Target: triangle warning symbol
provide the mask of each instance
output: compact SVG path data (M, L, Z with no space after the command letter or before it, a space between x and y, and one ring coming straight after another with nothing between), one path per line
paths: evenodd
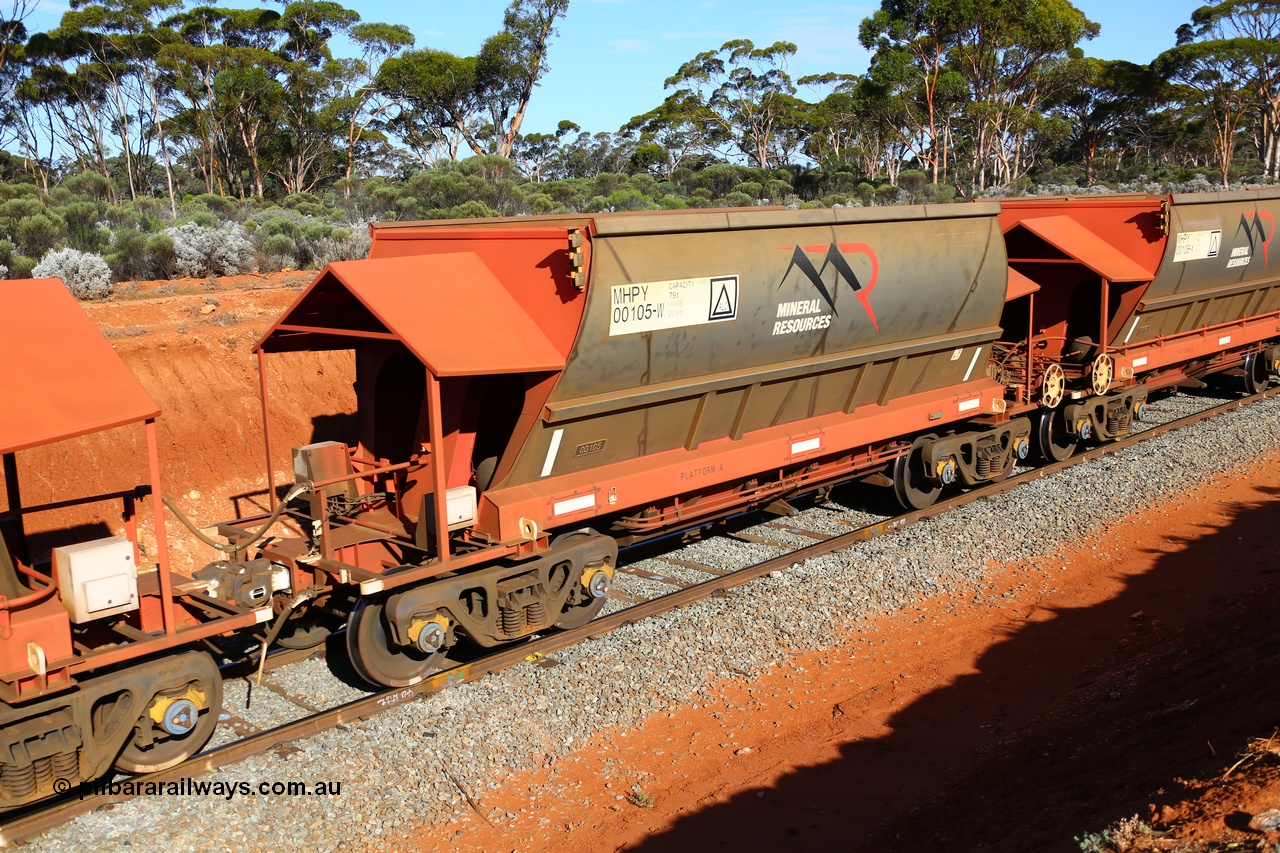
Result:
M737 282L736 278L713 279L711 283L712 287L712 305L708 320L722 320L736 318Z

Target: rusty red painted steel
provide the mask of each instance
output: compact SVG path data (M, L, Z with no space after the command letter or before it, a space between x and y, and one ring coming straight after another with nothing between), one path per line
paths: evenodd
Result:
M0 419L0 455L154 418L160 413L158 407L61 282L56 279L0 281L0 364L5 365L2 383L5 413Z

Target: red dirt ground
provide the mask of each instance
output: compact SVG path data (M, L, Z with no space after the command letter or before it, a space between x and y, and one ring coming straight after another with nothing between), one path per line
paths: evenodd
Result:
M1252 851L1279 840L1247 829L1252 814L1280 806L1280 762L1260 743L1225 785L1219 778L1244 753L1250 738L1267 738L1276 732L1279 646L1273 532L1280 517L1278 456L1209 483L1146 516L1132 519L1043 565L1009 565L993 570L988 589L954 591L868 625L840 647L795 655L789 666L757 680L718 684L693 706L650 718L638 731L610 730L549 770L525 773L478 797L480 812L518 813L516 822L488 825L478 817L405 840L426 849L461 851L908 850L1079 851L1077 840L1136 815L1153 829L1119 850L1219 849L1210 840Z
M1278 456L1224 476L1041 565L993 566L988 586L932 599L863 627L838 648L800 654L769 677L716 685L691 706L651 718L639 731L608 730L569 760L510 779L497 791L477 793L481 812L517 813L515 822L489 825L478 817L402 840L407 846L451 850L912 850L1079 850L1077 840L1136 815L1153 829L1114 848L1140 850L1273 850L1277 838L1247 828L1251 815L1280 805L1280 762L1268 741L1280 723L1280 636L1273 534L1280 520ZM287 273L234 280L148 283L123 299L85 306L165 412L160 420L164 487L202 523L253 511L266 503L254 342L312 275ZM272 356L269 382L279 483L289 479L288 447L314 439L349 436L354 402L349 354ZM26 504L132 486L145 478L142 430L129 428L18 455ZM121 527L109 512L45 515L33 527L63 535ZM175 568L191 569L214 557L169 521Z

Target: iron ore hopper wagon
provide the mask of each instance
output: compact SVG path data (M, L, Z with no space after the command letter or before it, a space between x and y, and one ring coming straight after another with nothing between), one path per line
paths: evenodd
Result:
M353 665L371 683L400 688L425 678L457 642L488 648L589 621L607 601L620 546L859 478L890 487L904 507L925 508L951 483L973 485L1005 477L1035 450L1050 460L1127 433L1151 394L1227 371L1258 392L1280 365L1280 279L1269 253L1280 192L1007 200L961 205L794 211L767 209L590 215L375 225L369 259L328 265L258 342L270 487L276 494L268 399L290 389L269 387L265 362L276 352L353 350L359 435L352 445L328 440L290 450L294 481L272 514L222 523L214 539L174 512L222 556L186 580L158 571L138 571L138 608L75 613L80 578L24 552L13 453L32 444L0 421L9 509L0 524L0 580L9 584L0 603L0 809L47 797L53 778L91 779L111 765L137 770L186 757L203 743L217 694L194 642L270 620L264 645L314 646L342 625ZM27 400L37 386L58 387L77 365L26 366L29 335L0 353L30 379L3 378L6 401ZM43 432L36 442L103 427L88 421ZM0 295L47 292L50 283L3 283ZM139 403L111 424L155 418L154 407ZM0 321L39 307L20 301L0 312Z

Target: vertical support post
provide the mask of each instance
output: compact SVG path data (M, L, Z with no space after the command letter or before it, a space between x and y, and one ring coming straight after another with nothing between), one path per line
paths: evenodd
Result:
M134 546L134 556L135 566L139 565L141 560L138 544L136 498L135 494L131 493L124 496L122 500L122 514L126 536Z
M10 551L26 564L30 566L31 560L27 545L22 501L20 495L20 487L16 462L16 452L3 453L3 471L6 487L7 512L14 517L14 528L11 539L7 539Z
M273 463L273 454L270 425L265 366L265 352L259 348L257 355L263 422L264 439L266 458L266 468L268 488L267 508L269 512L272 509L276 498Z
M432 466L438 558L440 562L446 562L449 557L449 545L447 503L447 470L444 449L441 396L439 379L428 370L427 375L429 434L432 456Z
M1104 354L1108 352L1109 348L1108 322L1109 312L1109 281L1104 278L1101 281L1100 337L1099 344L1099 354Z
M172 586L169 570L162 489L159 461L156 422L154 418L149 418L145 423L151 492L152 509L155 527L159 583L164 629L166 634L175 634L174 617L172 610Z
M1028 297L1028 324L1026 358L1026 396L1024 402L1031 402L1034 388L1034 378L1032 364L1032 354L1035 332L1034 328L1035 312L1034 306L1035 296L1033 291Z
M327 506L327 488L320 488L316 493L313 505L322 508L318 514L321 522L319 547L322 558L328 560L334 558L329 543L329 533L330 529L328 516L325 510Z

